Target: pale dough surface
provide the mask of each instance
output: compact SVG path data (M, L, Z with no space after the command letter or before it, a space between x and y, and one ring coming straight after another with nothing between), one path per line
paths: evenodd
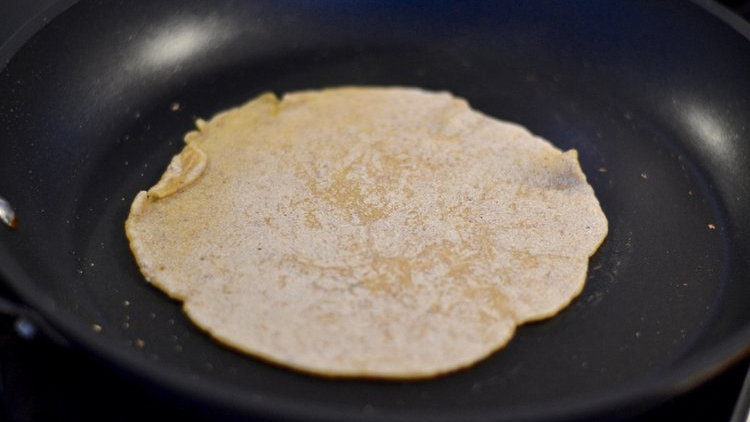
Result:
M187 147L174 159L158 184L136 196L125 227L131 248L146 279L180 301L190 318L222 343L273 362L307 372L335 376L408 378L432 376L471 365L506 344L518 324L555 315L582 291L589 259L607 234L607 220L578 163L576 151L563 152L519 126L493 119L470 109L466 102L449 94L406 88L348 88L290 93L281 100L267 93L240 107L219 114L186 136Z

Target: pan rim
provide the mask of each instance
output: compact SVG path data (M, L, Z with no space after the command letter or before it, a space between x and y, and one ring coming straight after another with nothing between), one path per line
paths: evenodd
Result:
M250 413L261 416L305 420L349 420L372 421L380 420L441 421L460 419L468 421L489 420L486 412L451 414L445 412L406 416L396 411L390 410L368 414L351 412L347 409L333 409L327 405L304 403L291 403L275 396L256 402L248 400L246 396L218 381L204 379L197 381L188 379L182 372L174 368L160 367L128 350L117 347L82 325L79 318L65 310L57 309L54 302L18 265L5 245L0 244L0 280L10 287L22 301L41 314L48 323L90 355L119 368L142 381L153 382L161 388L195 399L208 405L244 414ZM645 409L692 389L726 369L750 353L750 321L743 329L719 343L678 363L660 376L651 376L623 386L604 395L590 394L584 397L546 403L531 410L511 411L491 420L559 420L600 415L618 410ZM33 18L0 47L0 59L5 53L10 58L27 40L18 41L35 33L47 22L38 22L43 14L58 15L79 0L58 0L52 6ZM691 0L691 2L731 27L750 41L750 24L713 0ZM6 66L6 62L0 61L0 71Z

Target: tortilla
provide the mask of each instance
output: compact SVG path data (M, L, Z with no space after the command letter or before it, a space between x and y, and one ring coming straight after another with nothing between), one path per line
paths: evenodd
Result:
M589 259L607 234L607 221L578 163L576 150L563 152L519 126L484 116L453 95L406 88L348 88L290 93L281 100L267 93L240 107L219 114L184 137L187 145L173 160L157 185L136 195L125 227L130 245L145 279L182 302L189 317L217 340L236 349L297 370L328 376L394 378L428 377L469 366L507 344L518 324L553 316L582 291Z

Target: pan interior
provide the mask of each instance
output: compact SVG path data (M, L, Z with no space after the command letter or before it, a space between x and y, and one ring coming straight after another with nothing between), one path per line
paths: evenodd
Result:
M739 177L750 164L746 116L750 114L749 46L747 40L698 8L680 3L680 8L609 1L578 13L573 5L543 2L486 2L467 7L452 3L388 2L205 2L177 0L105 6L85 1L68 10L34 37L0 74L0 122L4 149L0 159L0 193L14 205L21 221L17 232L1 231L2 260L17 262L8 281L37 305L66 315L68 334L113 347L143 363L149 372L174 371L188 385L207 383L220 391L239 392L249 398L246 408L279 401L352 412L404 414L488 412L498 418L519 410L531 414L548 404L603 397L654 376L679 374L683 363L748 326L750 310L740 298L750 295L747 270L748 184ZM223 348L191 325L178 305L144 282L129 251L123 226L134 193L155 183L197 117L205 118L265 91L283 92L342 85L399 85L451 91L488 115L522 124L564 149L574 148L610 222L610 234L591 262L586 288L570 307L553 319L521 327L508 347L472 368L429 381L392 383L315 378L265 364ZM690 28L697 20L705 29L699 36ZM21 275L30 277L34 285L20 286Z

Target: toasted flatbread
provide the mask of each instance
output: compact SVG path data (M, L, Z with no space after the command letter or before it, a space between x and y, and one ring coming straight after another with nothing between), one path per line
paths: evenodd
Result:
M469 366L506 345L518 324L553 316L582 291L589 260L607 234L607 220L578 163L576 150L563 152L518 125L497 120L470 109L467 102L448 94L405 88L350 88L290 93L281 99L266 93L240 107L219 114L185 137L186 145L155 186L136 195L125 227L131 248L145 279L182 302L189 317L218 341L251 355L302 371L329 376L393 378L428 377Z

